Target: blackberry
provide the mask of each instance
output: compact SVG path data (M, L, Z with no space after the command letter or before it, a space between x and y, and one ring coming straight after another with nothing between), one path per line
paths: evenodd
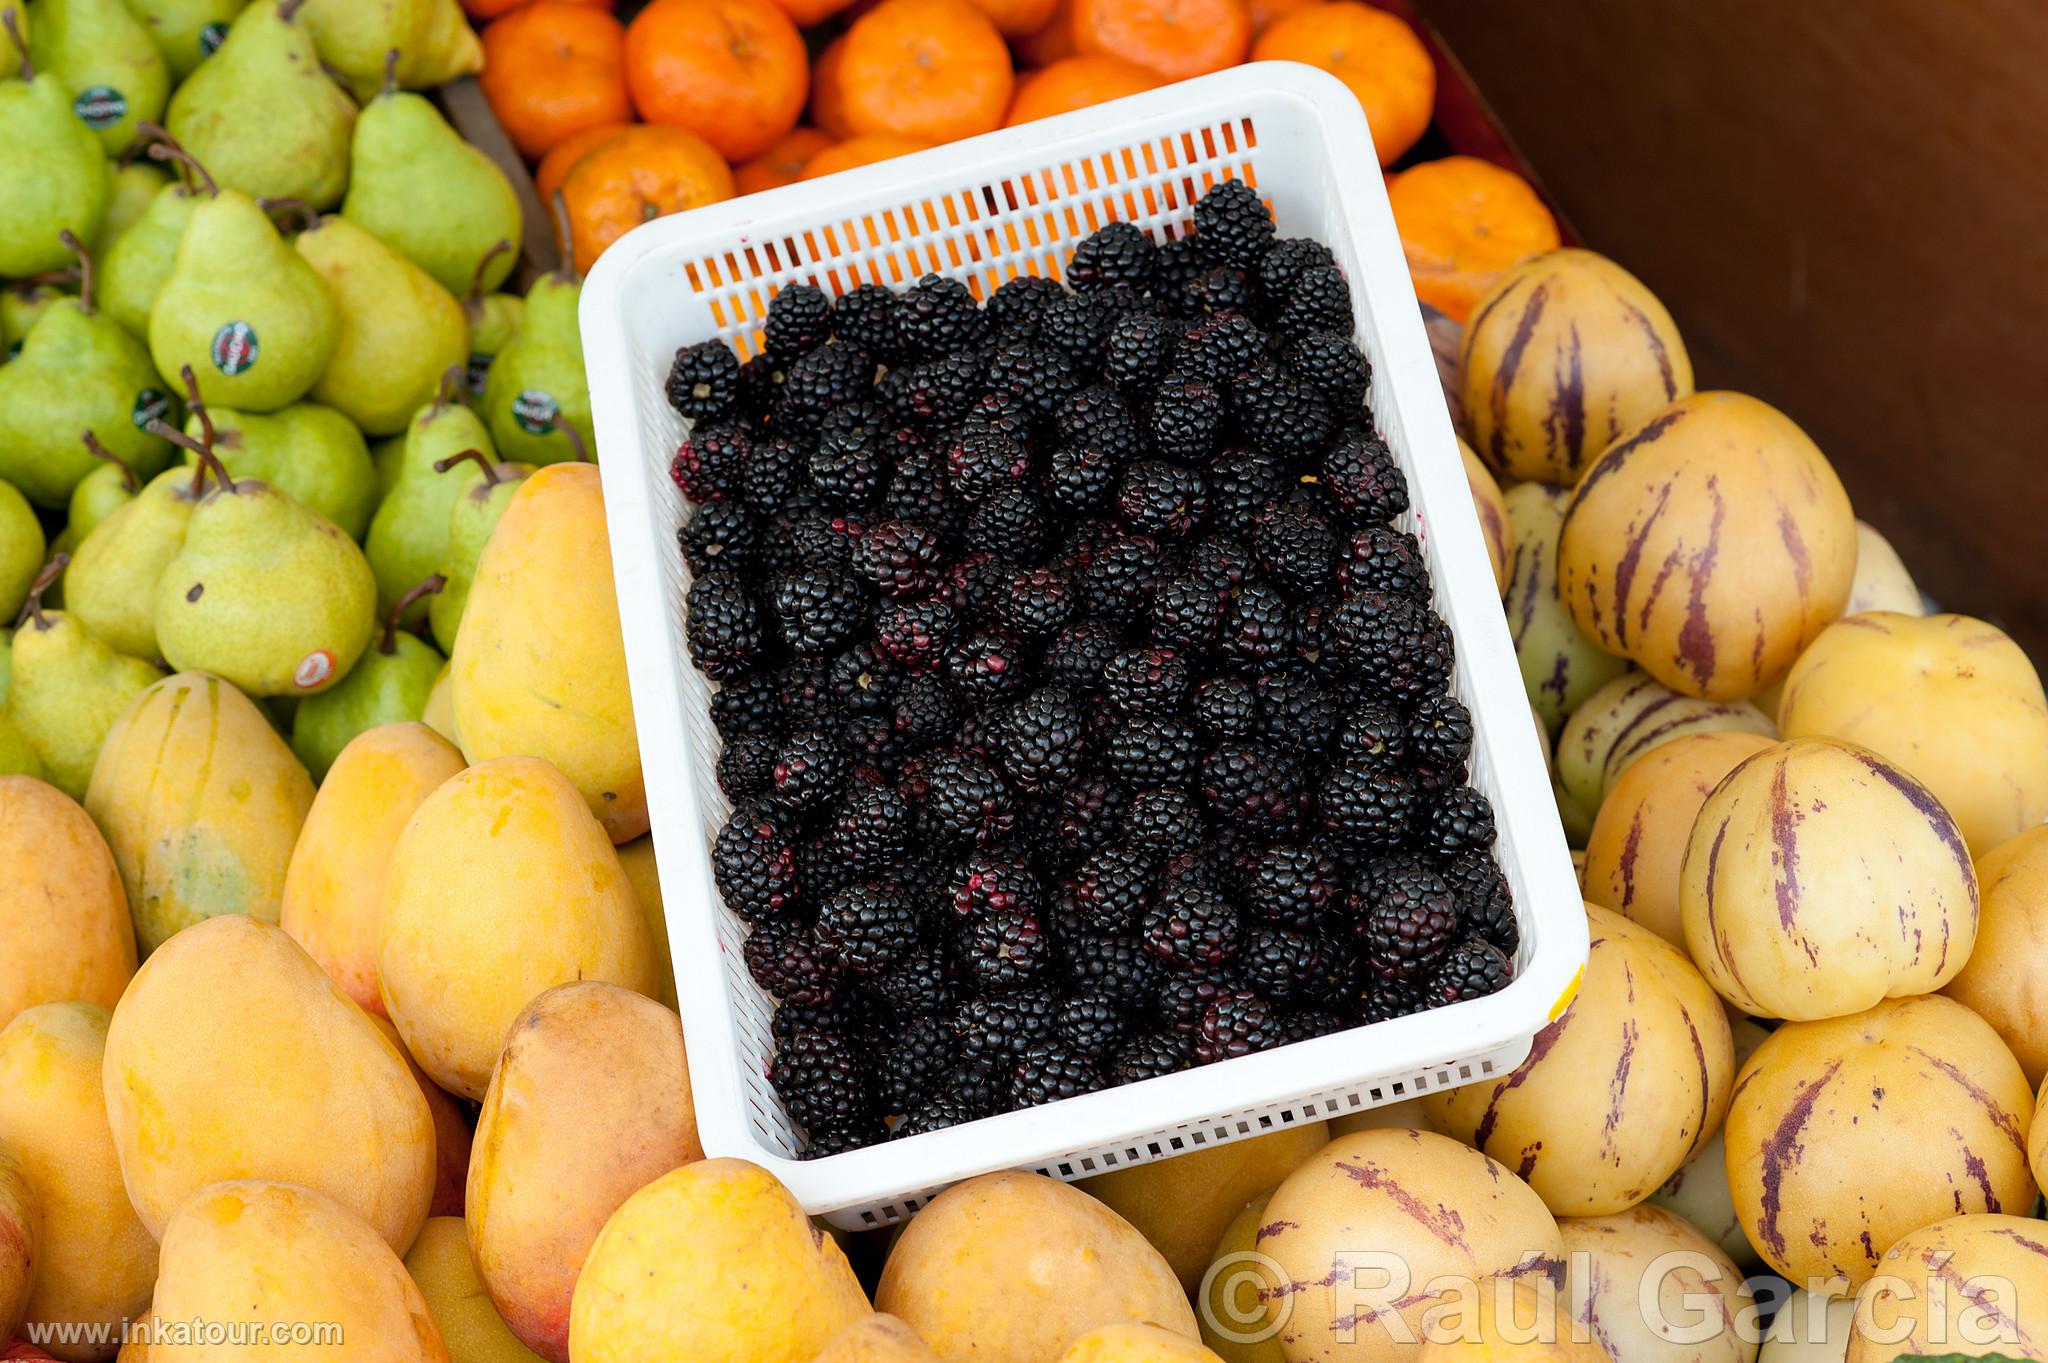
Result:
M735 495L744 482L745 472L752 459L752 438L744 427L731 423L707 421L683 440L671 462L670 475L686 499L694 503L716 502Z
M1239 887L1247 909L1261 922L1303 933L1319 931L1331 910L1342 903L1341 872L1335 861L1311 846L1284 845L1265 848L1251 857L1241 869Z
M1194 779L1200 754L1194 732L1190 727L1170 719L1141 717L1126 719L1111 732L1101 755L1105 771L1130 790L1169 786L1185 786Z
M1010 1105L1007 1069L985 1061L963 1060L945 1079L942 1100L956 1105L978 1117L993 1115L1009 1110Z
M1120 515L1128 525L1148 534L1176 539L1186 536L1200 523L1206 512L1205 486L1201 475L1191 468L1163 460L1142 460L1130 466L1121 480L1115 501Z
M1239 678L1225 676L1206 679L1196 687L1193 697L1193 716L1197 725L1212 738L1250 738L1261 731L1261 711L1256 693L1251 683Z
M1201 763L1199 779L1202 797L1216 816L1253 837L1282 838L1297 828L1306 799L1305 778L1299 758L1287 750L1257 743L1232 740L1219 744Z
M1235 266L1219 265L1205 271L1187 284L1185 293L1192 307L1208 313L1241 312L1252 307L1256 299L1255 287L1248 272Z
M1152 599L1150 638L1156 646L1197 656L1205 654L1215 645L1221 634L1227 602L1225 594L1206 581L1191 574L1171 579L1160 585Z
M806 901L812 905L821 903L854 884L857 878L853 870L831 846L828 838L818 837L805 841L796 848L797 869Z
M773 768L778 748L775 739L762 735L741 735L725 742L717 760L716 776L720 789L737 805L752 803L765 797L771 789Z
M1036 916L1044 903L1043 888L1029 864L1015 857L995 852L975 852L951 876L950 889L953 912L960 918L983 916Z
M977 303L968 287L959 281L929 274L902 295L897 312L897 329L908 351L925 357L951 354L966 349L979 339L985 326Z
M920 925L914 904L898 890L871 882L849 885L822 902L815 927L816 940L823 953L857 975L876 974L916 948Z
M697 578L686 593L686 642L693 664L708 677L721 681L740 678L757 668L763 660L766 642L759 609L743 580L735 573L716 573Z
M783 432L755 439L751 458L747 463L738 492L739 497L758 512L767 513L781 507L808 475L808 444Z
M1157 452L1163 457L1191 463L1204 462L1213 447L1224 417L1224 401L1210 380L1177 370L1161 381L1153 395L1147 431Z
M1458 785L1439 795L1429 810L1421 830L1423 846L1435 856L1447 859L1464 852L1485 850L1492 846L1496 837L1496 825L1490 802L1484 794L1469 785Z
M1052 414L1053 435L1057 444L1096 444L1126 456L1136 455L1142 438L1139 426L1126 401L1115 389L1099 384L1079 390L1065 399Z
M1101 620L1083 619L1071 622L1060 630L1046 648L1043 663L1048 681L1066 687L1077 695L1092 692L1100 686L1108 665L1121 646L1115 627Z
M1034 559L1044 552L1049 531L1044 509L1034 494L1020 487L1014 487L982 500L972 511L965 534L970 543L993 545L999 552L1024 560Z
M1311 465L1335 429L1335 422L1329 409L1304 380L1271 362L1262 362L1233 380L1230 391L1238 427L1253 448L1290 463Z
M982 628L971 631L957 641L946 657L946 676L970 706L983 706L1015 696L1030 685L1028 664L1023 644L1006 631Z
M921 427L958 421L966 416L985 385L986 353L978 350L963 350L889 371L877 385L877 393L898 419Z
M988 1114L977 1110L971 1105L954 1096L947 1094L927 1101L905 1114L890 1128L889 1139L903 1139L960 1125Z
M1379 524L1388 523L1408 510L1410 502L1406 481L1384 440L1371 430L1350 429L1341 434L1322 455L1320 484L1356 522Z
M1438 869L1458 904L1465 936L1479 935L1512 956L1519 946L1519 925L1515 915L1511 890L1504 875L1488 851L1471 850L1460 853L1440 863Z
M1495 945L1482 939L1471 939L1454 946L1425 988L1426 995L1435 1003L1448 1004L1486 996L1500 991L1513 979L1514 969L1511 959Z
M1453 643L1449 629L1431 608L1414 601L1371 591L1350 594L1329 621L1329 647L1361 679L1409 705L1446 688L1453 664Z
M1427 567L1414 535L1382 525L1371 525L1355 532L1337 567L1336 579L1345 592L1370 591L1427 603L1430 587Z
M1305 498L1289 498L1268 507L1253 518L1251 548L1263 573L1279 587L1306 596L1326 590L1337 549L1337 538L1325 520Z
M1334 752L1339 760L1350 765L1377 770L1395 770L1403 767L1407 760L1410 723L1400 712L1388 706L1370 704L1350 710L1337 739Z
M1082 382L1069 358L1049 345L1011 340L999 345L991 352L988 375L991 391L1013 398L1036 416L1049 417L1064 399L1080 389Z
M842 983L840 966L818 950L807 930L770 921L754 925L742 946L742 955L750 975L758 986L782 1003L813 1008L830 1007Z
M1234 312L1203 319L1186 328L1177 345L1175 365L1185 373L1209 381L1223 392L1237 376L1248 371L1261 361L1266 349L1266 338L1251 321L1239 313Z
M1437 967L1458 939L1458 910L1447 884L1421 860L1411 857L1396 857L1375 865L1371 878L1369 910L1356 928L1369 968L1384 979L1413 980L1426 976Z
M1087 857L1062 884L1059 899L1062 912L1087 929L1099 934L1116 934L1133 928L1148 906L1155 879L1155 860L1138 850L1112 846Z
M797 283L783 287L769 303L763 331L763 352L788 360L794 360L822 345L832 332L834 319L832 299L813 284Z
M1124 651L1111 660L1103 675L1104 695L1111 706L1127 717L1164 717L1182 713L1190 691L1190 672L1186 661L1172 648L1150 647Z
M842 798L831 814L830 835L832 847L857 874L875 875L902 859L910 852L914 818L910 805L893 789L884 784L862 784Z
M852 1130L875 1118L867 1073L854 1042L833 1034L802 1028L779 1048L768 1075L792 1120L815 1142L829 1133Z
M1107 1067L1106 1076L1111 1085L1128 1084L1185 1070L1193 1064L1193 1041L1191 1037L1169 1031L1139 1036L1118 1051Z
M1111 222L1091 234L1076 246L1067 264L1066 281L1075 290L1086 291L1122 285L1142 291L1150 287L1155 277L1158 264L1158 248L1144 231L1127 222Z
M1031 1046L1050 1039L1055 1033L1059 1001L1050 990L1031 989L989 998L971 998L958 1005L952 1017L953 1031L962 1055L967 1061L1006 1067Z
M935 585L944 564L945 552L940 536L930 528L905 520L889 520L868 526L865 533L852 543L851 560L853 570L875 586L883 596L892 600L926 595Z
M785 414L797 421L813 421L835 408L864 399L872 389L875 367L872 357L836 339L813 350L790 364L781 387L780 407Z
M1037 568L1018 573L1011 578L995 602L995 611L1001 621L1027 640L1045 640L1057 632L1074 612L1077 602L1072 584L1058 571L1048 568Z
M1185 287L1210 266L1211 262L1206 251L1190 229L1180 237L1166 241L1160 247L1155 294L1164 306L1178 310L1185 307Z
M1293 613L1285 597L1276 589L1261 583L1248 583L1235 594L1226 610L1220 640L1222 652L1243 668L1255 671L1274 664L1289 655L1293 637Z
M985 620L993 614L993 601L1015 570L1015 564L983 550L960 557L948 568L936 596L954 607L960 614L962 623Z
M1396 981L1373 977L1362 989L1357 1000L1356 1016L1361 1025L1385 1021L1423 1011L1434 1004L1425 981Z
M925 752L947 741L958 730L959 714L951 693L940 678L926 676L910 678L897 692L892 725L903 753L909 755Z
M934 758L926 773L927 787L922 811L925 828L946 844L988 846L1005 840L1015 828L1016 809L1007 788L989 765L967 754L948 752Z
M986 315L999 332L1031 334L1039 315L1048 304L1064 295L1064 290L1057 280L1043 276L1026 274L1016 276L1002 284L990 297L984 309Z
M750 735L778 736L785 728L784 712L778 688L771 678L756 676L722 686L711 698L709 708L713 724L722 738L729 742L738 737Z
M1124 457L1101 445L1063 446L1052 454L1047 485L1053 500L1072 511L1086 513L1105 510L1114 499L1124 466Z
M1347 1014L1353 1010L1370 974L1356 950L1343 934L1332 932L1321 937L1322 959L1318 972L1309 982L1307 997L1314 1007Z
M1106 998L1127 1012L1138 1014L1152 1007L1169 968L1151 954L1129 933L1105 934L1071 931L1062 940L1065 979L1072 992Z
M1029 1107L1078 1096L1099 1089L1103 1083L1098 1063L1079 1051L1060 1043L1045 1043L1028 1048L1017 1060L1012 1079L1011 1098L1016 1106Z
M840 989L831 1003L820 1005L800 1005L785 1000L775 1009L771 1022L771 1033L778 1046L785 1046L802 1030L818 1031L866 1042L879 1034L887 1019L870 998L855 989Z
M1348 762L1327 772L1319 788L1318 795L1323 827L1340 847L1355 855L1398 848L1409 838L1419 796L1406 773Z
M869 606L858 585L849 575L822 568L807 568L769 582L769 602L783 645L801 657L817 657L833 652L865 633L869 620Z
M1028 447L1020 436L999 424L969 422L947 447L948 471L960 495L971 501L980 501L1001 491L1022 485L1033 474L1033 459Z
M897 958L886 967L864 981L871 996L888 1008L896 1021L939 1014L949 1014L954 1005L954 990L951 972L938 952L927 947L920 947Z
M956 495L948 472L945 452L928 444L906 449L889 478L880 503L880 511L885 517L929 524L943 535L957 530L964 520L964 508Z
M876 624L875 646L882 655L915 673L932 672L941 665L956 625L958 612L943 600L929 599L922 601L896 601L884 607Z
M877 1107L885 1114L896 1115L907 1113L929 1098L935 1097L956 1062L956 1048L949 1021L934 1017L922 1017L909 1022L876 1057L871 1087Z
M998 751L1008 776L1025 791L1047 791L1072 780L1083 759L1082 732L1085 718L1070 693L1060 686L1044 686L1024 698L1007 716L997 735Z
M1122 1041L1128 1028L1127 1018L1115 1002L1103 997L1083 994L1068 999L1061 1005L1057 1015L1055 1029L1058 1039L1081 1054L1101 1060L1109 1056Z
M1319 938L1283 928L1261 927L1248 932L1237 960L1250 987L1279 1006L1288 1007L1309 1002L1325 969L1323 942Z
M1316 333L1351 334L1355 328L1350 289L1340 269L1334 265L1317 265L1301 271L1273 321L1273 330L1292 341Z
M1106 846L1118 833L1127 799L1126 793L1102 778L1079 780L1061 793L1051 826L1051 851L1064 865L1096 852Z
M788 378L787 366L779 358L765 354L758 354L741 365L735 407L736 412L755 418L771 418L783 410L782 402Z
M1105 352L1109 328L1114 319L1113 315L1097 301L1097 295L1070 294L1052 301L1039 313L1038 340L1040 344L1064 358L1076 376L1086 377L1099 371Z
M1147 951L1182 968L1213 967L1231 959L1240 949L1238 920L1234 907L1206 875L1195 873L1162 884L1154 903L1140 916L1140 934Z
M1197 238L1212 258L1246 269L1256 268L1271 247L1276 233L1270 213L1251 186L1235 179L1218 182L1203 195L1192 211Z
M1335 259L1329 248L1321 242L1310 238L1287 238L1276 241L1259 264L1257 273L1261 292L1271 310L1276 311L1295 288L1302 275L1313 267L1335 267Z
M720 500L697 506L678 533L678 545L692 574L700 577L716 569L745 569L760 529L754 513L741 502Z
M1153 314L1137 312L1121 316L1112 325L1106 338L1102 372L1104 380L1124 392L1144 392L1165 373L1180 334L1179 325Z
M1333 1012L1321 1010L1291 1012L1281 1017L1282 1045L1309 1040L1347 1029L1350 1025L1345 1019Z
M1340 723L1338 703L1310 678L1288 673L1273 673L1258 678L1255 685L1260 707L1260 731L1270 742L1308 754L1322 754L1334 743Z
M873 402L853 402L827 413L819 426L818 443L809 455L808 465L813 485L834 507L861 508L870 505L886 485L891 469L892 421L886 410Z
M1200 809L1188 792L1174 787L1135 793L1125 811L1123 835L1128 845L1161 857L1173 855L1200 845L1206 836Z
M820 506L806 502L782 508L770 518L765 536L757 550L758 566L772 576L786 575L802 568L819 567L842 570L850 567L852 534L858 523L834 515Z
M1221 456L1211 463L1207 472L1210 496L1210 517L1214 528L1227 533L1250 535L1260 514L1285 497L1291 484L1287 471L1279 461L1269 456L1246 450L1237 450Z
M1075 577L1083 613L1117 624L1129 624L1141 616L1157 583L1161 556L1159 544L1147 535L1131 535L1107 546Z
M833 333L843 345L889 364L903 352L903 339L900 327L900 299L892 289L876 284L863 284L839 299L834 310Z
M824 728L805 728L792 733L781 741L771 773L770 802L780 809L801 812L823 807L838 794L848 774L848 758L835 737Z
M1251 990L1239 990L1216 1000L1205 1010L1194 1036L1194 1053L1196 1064L1209 1064L1266 1050L1285 1043L1287 1039L1284 1029L1270 1002Z
M712 856L715 884L726 907L745 921L753 923L792 914L800 898L798 864L791 834L779 820L757 811L737 810L715 837Z
M835 724L844 718L840 713L829 660L824 658L798 659L776 674L778 696L786 722L785 729Z
M1312 333L1297 338L1284 352L1284 361L1289 370L1306 383L1341 421L1357 415L1363 406L1369 390L1372 370L1369 361L1350 336L1331 333Z
M1470 712L1463 702L1446 692L1426 697L1416 705L1410 720L1409 749L1416 767L1423 772L1448 775L1454 780L1463 773L1472 751L1474 734Z
M1212 1004L1243 987L1242 975L1230 964L1221 969L1210 971L1171 971L1162 983L1157 1000L1157 1012L1167 1027L1192 1041L1204 1015Z
M717 421L730 414L738 401L740 381L740 360L722 341L708 340L677 350L664 388L669 403L681 416L692 421Z

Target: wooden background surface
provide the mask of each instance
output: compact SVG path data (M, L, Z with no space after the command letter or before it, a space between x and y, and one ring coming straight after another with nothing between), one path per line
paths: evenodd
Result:
M2037 0L1575 0L1567 6L1501 0L1414 0L1464 66L1581 238L1637 273L1670 305L1693 351L1702 386L1743 387L1791 413L1836 461L1859 512L1893 539L1925 589L1950 606L1997 620L2048 663L2048 472L2048 80L2048 7Z

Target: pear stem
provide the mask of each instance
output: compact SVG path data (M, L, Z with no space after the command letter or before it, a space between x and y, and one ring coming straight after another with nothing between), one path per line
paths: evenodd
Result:
M458 464L467 461L474 461L483 471L486 485L496 484L502 477L496 465L478 449L470 448L435 462L432 467L436 473L444 473Z
M67 567L72 558L69 554L61 552L52 557L42 568L32 583L23 608L15 623L18 629L31 621L40 633L52 627L43 614L42 597Z
M580 434L573 425L563 419L558 411L551 419L552 428L565 436L571 445L575 462L592 463L587 447Z
M68 227L59 232L60 242L78 259L79 301L81 311L91 317L96 311L93 301L93 279L90 255L78 238Z
M277 16L281 21L290 22L294 19L298 10L302 7L304 0L280 0L276 9Z
M189 411L201 421L203 442L210 451L217 442L217 432L199 388L193 368L190 364L184 364L180 371Z
M400 50L394 46L385 53L384 76L381 93L388 96L397 92L399 88L398 68L401 57Z
M205 478L210 474L217 480L221 488L234 495L239 495L231 476L209 446L186 435L158 419L153 419L145 426L148 431L197 456L199 463L194 483L195 494L203 485Z
M17 278L8 286L16 295L25 299L31 297L39 287L69 285L78 283L78 272L76 266L63 270L42 272Z
M311 230L320 223L321 213L309 203L302 199L286 197L273 198L260 198L257 203L266 212L282 219L297 218L301 220L301 230Z
M120 469L122 486L131 495L141 492L141 483L132 466L111 451L101 442L92 429L88 428L82 432L82 441L91 455Z
M487 270L492 261L498 256L513 251L512 243L507 239L501 238L488 249L479 261L473 274L472 283L465 301L473 305L480 302L484 295L483 281Z
M188 188L197 187L204 189L209 198L217 198L220 189L208 170L159 124L143 120L136 125L138 135L147 140L147 155L156 160L173 162L178 165Z
M560 263L554 274L561 278L573 281L574 237L565 197L561 189L557 188L551 195L547 207L554 231Z
M29 45L21 30L18 13L14 6L10 5L0 10L0 23L20 54L19 68L20 78L27 83L34 80L36 72L29 54Z
M429 416L437 416L452 404L456 395L466 387L468 372L466 362L452 365L444 371Z
M379 652L388 657L396 652L396 636L403 618L413 605L426 596L438 594L446 587L446 576L436 572L405 593L395 602L384 623L384 630L378 645Z

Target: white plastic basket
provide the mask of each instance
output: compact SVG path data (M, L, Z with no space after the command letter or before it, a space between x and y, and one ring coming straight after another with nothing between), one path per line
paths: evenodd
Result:
M1435 368L1360 106L1341 83L1305 65L1261 62L1057 118L656 221L638 229L606 252L585 286L581 314L628 662L703 1146L709 1154L748 1158L772 1170L812 1212L850 1229L900 1222L950 1183L995 1169L1026 1168L1069 1180L1508 1073L1574 995L1588 945L1581 901ZM729 808L716 784L708 683L691 667L684 644L685 571L675 538L685 508L666 471L684 428L661 391L676 348L716 335L751 356L770 297L783 286L805 280L840 295L867 281L903 288L930 271L963 279L982 297L1016 273L1059 274L1074 244L1108 219L1131 220L1162 238L1180 233L1200 192L1232 175L1256 185L1284 233L1327 242L1350 280L1360 342L1374 364L1371 408L1407 476L1414 507L1404 522L1425 548L1437 606L1457 643L1454 689L1473 711L1477 735L1470 780L1491 797L1523 937L1513 984L1496 995L1161 1078L813 1161L797 1160L794 1130L767 1079L772 1003L749 978L740 954L746 927L718 903L708 849Z

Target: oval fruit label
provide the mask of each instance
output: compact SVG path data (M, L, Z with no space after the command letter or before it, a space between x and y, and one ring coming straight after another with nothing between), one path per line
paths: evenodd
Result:
M128 102L119 91L107 86L92 86L80 92L73 102L74 113L91 129L100 130L117 125L128 113Z
M467 383L472 394L479 398L483 397L489 372L494 361L495 355L480 353L470 355L467 368Z
M225 375L235 376L245 372L256 364L260 353L259 341L253 328L247 322L235 321L222 326L217 332L211 344L211 359L216 368Z
M206 24L199 36L199 45L202 57L209 57L217 51L228 35L229 25L219 22Z
M296 665L293 675L293 685L300 690L312 690L325 684L333 675L335 668L335 657L330 651L322 649L308 654Z
M152 420L167 421L170 408L168 396L159 390L148 388L139 392L131 412L131 423L138 429L146 429Z
M529 434L539 436L551 433L554 429L554 421L559 412L559 405L551 395L541 390L529 389L522 392L514 399L511 410L517 424Z

